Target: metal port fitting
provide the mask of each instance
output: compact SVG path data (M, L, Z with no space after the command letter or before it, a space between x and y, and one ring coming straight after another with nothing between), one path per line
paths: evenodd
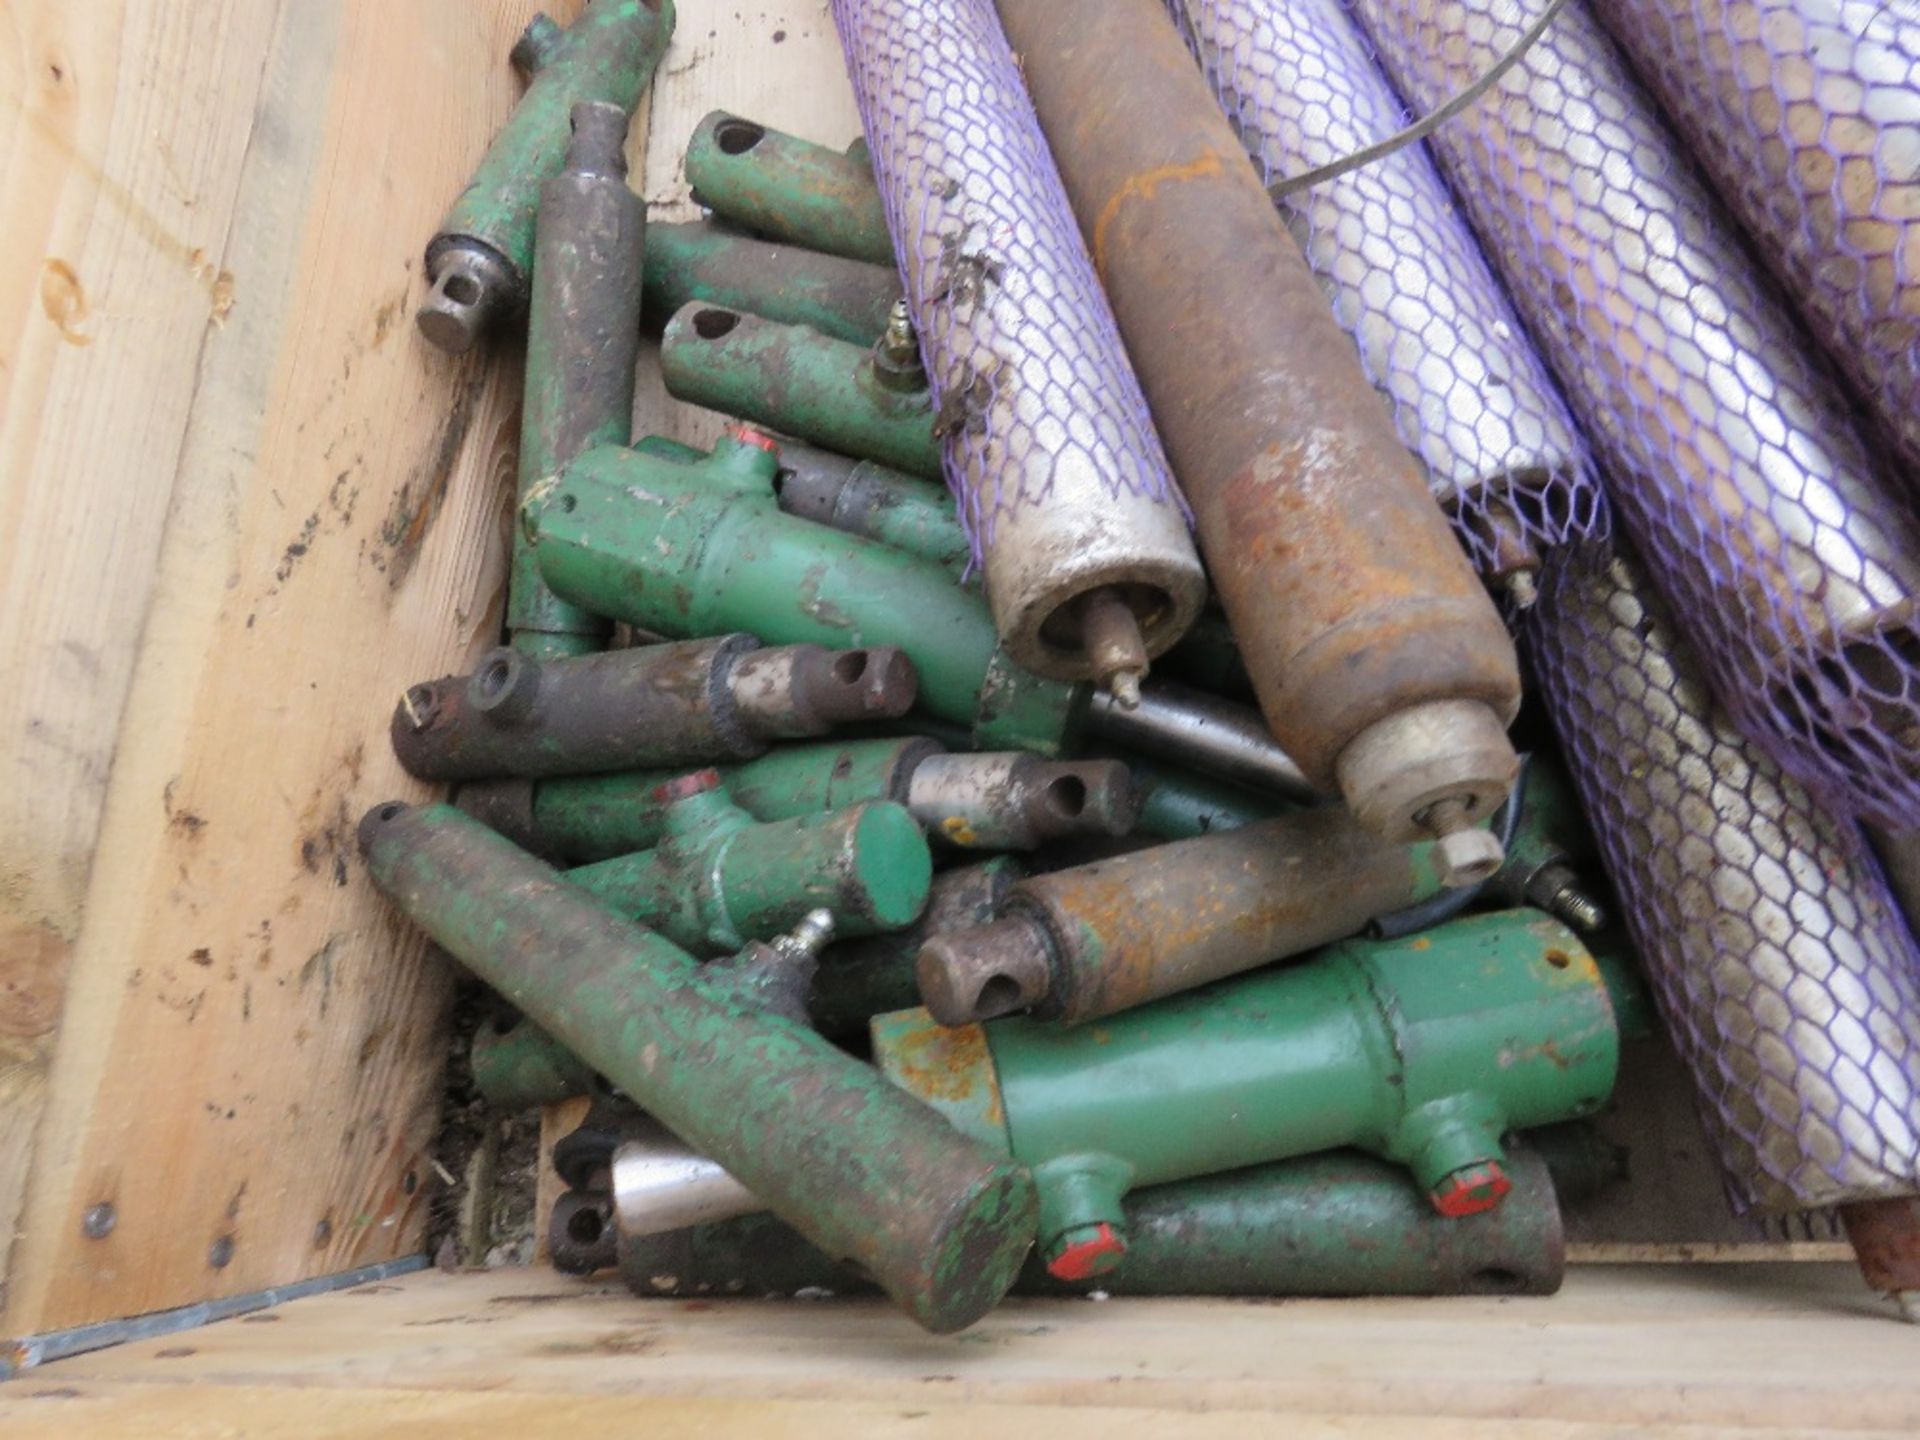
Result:
M431 249L426 262L431 287L416 316L420 331L434 346L452 355L470 351L489 327L526 305L526 280L505 257L474 237L450 236Z
M897 392L926 391L928 383L908 305L904 298L894 302L890 310L886 329L875 346L872 358L874 378L884 388Z
M1337 761L1337 781L1350 809L1363 824L1390 841L1438 840L1450 887L1482 881L1500 866L1504 852L1496 836L1475 828L1504 801L1518 771L1518 761L1499 719L1489 707L1476 700L1441 700L1410 706L1366 728L1343 749Z

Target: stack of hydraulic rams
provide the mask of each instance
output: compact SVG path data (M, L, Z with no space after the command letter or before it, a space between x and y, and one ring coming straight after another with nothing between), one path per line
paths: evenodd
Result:
M1511 259L1491 152L1530 116L1508 76L1501 121L1289 187L1400 124L1396 79L1428 99L1417 53L1357 27L1466 24L1485 4L1128 0L832 0L865 135L843 152L722 112L698 124L683 165L704 219L652 224L627 178L627 129L671 40L673 0L593 0L568 29L537 18L512 53L527 92L428 248L424 338L454 352L525 329L527 368L504 644L398 698L390 740L408 773L449 787L443 803L379 805L359 834L376 885L502 1001L471 1041L475 1084L503 1111L590 1096L587 1120L553 1147L552 1262L575 1274L616 1267L640 1296L882 1291L933 1332L968 1326L1008 1294L1550 1294L1565 1262L1561 1204L1623 1179L1623 1156L1591 1123L1612 1095L1624 1041L1665 1023L1693 1071L1735 1203L1767 1213L1839 1204L1876 1285L1904 1294L1920 1168L1920 966L1879 867L1813 764L1776 763L1685 645L1739 619L1668 613L1608 515L1613 472L1648 468L1580 434L1601 383L1635 395L1649 345L1594 362L1599 326L1553 330L1534 284L1582 299L1593 279ZM670 395L732 418L709 445L632 432L633 382L648 333ZM1657 139L1661 121L1623 73L1601 110ZM1536 71L1603 37L1576 0ZM1543 712L1508 738L1524 697L1513 629L1530 658ZM1896 706L1884 693L1845 713L1854 745ZM1911 842L1878 812L1893 859Z

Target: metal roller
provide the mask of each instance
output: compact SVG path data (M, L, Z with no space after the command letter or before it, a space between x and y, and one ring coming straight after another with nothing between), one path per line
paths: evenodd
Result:
M1431 139L1456 192L1591 440L1614 500L1733 721L1803 782L1887 823L1920 823L1920 634L1913 623L1920 594L1920 524L1870 455L1839 386L1808 359L1809 341L1752 263L1733 225L1589 11L1570 5L1481 100L1436 129ZM1540 4L1502 0L1353 0L1393 81L1416 110L1435 107L1480 78L1514 47Z
M1062 679L1092 679L1127 700L1150 661L1178 639L1202 607L1206 586L1178 492L990 0L835 0L834 8L935 404L948 483L960 497L998 630L1012 658L1035 673Z
M1392 840L1464 836L1505 798L1518 766L1504 731L1519 702L1513 646L1313 277L1163 8L1154 0L1000 0L999 8L1079 222L1195 517L1213 583L1240 645L1269 728L1316 788L1339 790L1363 824Z
M1596 477L1560 396L1422 143L1416 142L1371 163L1283 196L1279 208L1343 327L1353 337L1369 377L1389 402L1400 437L1426 468L1428 482L1481 575L1520 608L1530 603L1541 552L1572 537L1604 533L1606 519ZM1269 186L1364 149L1401 128L1404 110L1338 0L1167 0L1228 118Z
M1550 564L1524 636L1631 932L1672 1036L1696 1083L1702 1114L1736 1208L1789 1211L1909 1194L1920 1186L1920 956L1856 827L1837 821L1738 732L1715 705L1638 562L1597 548Z
M1634 63L1818 338L1903 454L1911 481L1920 480L1920 10L1872 0L1594 0L1596 12Z

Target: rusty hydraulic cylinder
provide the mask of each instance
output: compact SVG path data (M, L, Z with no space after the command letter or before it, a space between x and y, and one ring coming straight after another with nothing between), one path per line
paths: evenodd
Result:
M901 297L901 284L894 268L757 239L708 221L652 225L647 232L644 275L644 310L651 324L661 325L683 306L696 301L792 324L805 325L827 335L863 346L873 344L884 331L893 306Z
M688 1143L717 1160L826 1253L856 1262L921 1325L938 1333L960 1329L983 1316L1005 1292L1034 1236L1036 1199L1031 1178L1020 1165L957 1133L930 1110L804 1026L753 1002L724 966L702 966L672 944L611 912L546 866L452 808L388 803L373 809L361 825L360 843L376 886L450 953Z
M617 104L597 100L574 106L571 137L562 170L541 187L530 304L518 482L519 498L588 447L629 442L639 335L641 263L645 232L645 206L626 184L627 111ZM546 585L524 534L515 527L505 622L515 648L541 659L586 653L602 648L612 626L606 619L561 600Z
M1362 822L1391 840L1439 837L1460 849L1460 869L1498 865L1476 823L1502 803L1517 764L1504 732L1521 694L1513 645L1349 342L1162 5L1155 0L999 0L999 10L1144 390L1189 503L1214 586L1241 645L1272 733L1318 789L1338 788Z
M530 43L525 35L515 48L514 63L535 72L526 91L426 248L425 263L430 291L416 316L421 333L436 347L455 354L470 349L487 329L519 312L527 302L535 258L535 228L542 184L560 170L569 143L569 119L576 104L604 100L631 114L665 52L677 18L673 0L596 0L561 38L543 26Z
M992 925L938 936L922 948L918 970L923 1001L938 1022L955 1027L1029 1009L1037 1018L1079 1023L1128 1009L1357 934L1375 918L1432 896L1443 888L1436 846L1386 843L1339 806L1295 812L1239 829L1169 844L1021 881Z
M744 759L763 753L773 739L826 734L838 722L901 717L912 705L917 689L912 664L892 646L835 651L812 645L761 648L749 635L733 634L711 639L639 647L602 654L540 660L505 647L487 653L471 676L453 676L409 688L396 708L390 729L394 750L409 773L430 780L580 774L641 765L698 765L714 759Z
M829 254L892 267L894 254L871 165L857 151L839 152L723 111L714 111L701 121L689 141L683 168L696 201L724 218L769 237Z
M1119 1296L1219 1295L1224 1296L1540 1295L1557 1292L1564 1272L1565 1244L1554 1178L1541 1158L1517 1146L1508 1157L1512 1189L1501 1206L1453 1220L1439 1215L1397 1167L1357 1151L1340 1151L1144 1189L1125 1197L1125 1225L1132 1238L1126 1264L1111 1274L1074 1281L1055 1279L1034 1256L1023 1269L1014 1293L1042 1295L1084 1294L1096 1289ZM871 1283L823 1256L773 1216L742 1210L720 1217L744 1192L716 1166L681 1149L656 1153L634 1152L624 1173L616 1160L611 1206L618 1219L618 1260L623 1280L639 1296L766 1296L816 1289L841 1294L871 1291ZM705 1217L679 1229L656 1222L705 1210Z

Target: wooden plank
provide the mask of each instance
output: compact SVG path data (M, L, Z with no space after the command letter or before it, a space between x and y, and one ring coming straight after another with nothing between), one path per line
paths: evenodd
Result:
M7 774L0 786L0 1276L14 1231L113 756L201 359L234 304L228 231L262 81L259 63L275 26L275 6L228 1L187 6L100 3L82 7L38 2L9 7L9 43L0 46L0 408L0 611L8 617L0 636L0 748ZM203 83L216 66L222 83Z
M888 1440L977 1440L986 1424L1013 1435L1046 1434L1056 1440L1108 1440L1117 1435L1149 1435L1160 1440L1243 1440L1283 1422L1289 1440L1620 1440L1622 1429L1610 1423L1513 1416L1471 1418L1363 1416L1233 1410L1152 1412L1108 1406L889 1404L409 1390L285 1390L247 1386L189 1387L131 1384L29 1382L16 1398L0 1398L0 1418L12 1440L201 1440L210 1434L243 1433L251 1440L293 1440L325 1435L367 1440L465 1440L479 1434L508 1433L534 1440L574 1440L583 1435L693 1435L751 1440ZM1671 1440L1710 1440L1736 1433L1779 1434L1770 1426L1734 1429L1716 1424L1661 1426L1659 1433ZM1908 1432L1819 1426L1795 1431L1796 1436L1912 1440Z
M358 875L352 825L371 802L419 792L400 777L383 738L392 696L409 680L453 667L496 634L519 377L516 363L482 355L452 362L423 346L412 326L421 245L518 93L503 58L534 0L424 0L401 7L355 0L337 5L238 5L226 41L139 55L135 88L166 72L183 93L255 87L239 117L204 109L193 123L239 131L244 158L220 227L208 261L223 275L224 324L206 330L182 442L169 448L140 433L111 437L100 507L145 504L141 491L175 473L157 571L112 763L4 1325L15 1332L54 1328L247 1290L417 1250L431 1180L420 1164L437 1119L446 977ZM113 184L167 171L173 126L156 124L111 156ZM114 567L117 550L82 525L65 555L25 556L40 569ZM90 355L115 353L111 309L139 313L141 298L95 281L104 296ZM87 1239L81 1217L104 1203L116 1212L110 1236ZM39 0L22 8L36 30L70 8ZM76 10L74 31L116 28ZM91 382L139 387L135 370Z
M227 1410L218 1386L278 1389L287 1408L330 1405L316 1391L454 1395L440 1423L479 1422L482 1396L534 1395L559 1407L596 1395L638 1407L669 1401L744 1403L739 1413L706 1412L717 1433L744 1433L817 1405L848 1415L971 1410L976 1425L1003 1416L1076 1432L1090 1420L1113 1426L1118 1406L1152 1428L1195 1414L1287 1415L1313 1427L1338 1416L1357 1433L1450 1434L1449 1421L1487 1427L1492 1434L1642 1433L1651 1427L1698 1426L1720 1433L1908 1432L1920 1425L1920 1368L1912 1364L1914 1334L1841 1267L1744 1265L1732 1267L1618 1267L1575 1272L1558 1298L1348 1301L1012 1301L960 1336L925 1336L883 1302L640 1301L606 1283L577 1283L533 1270L422 1275L293 1303L275 1312L42 1366L15 1389L139 1387L161 1416L175 1412L157 1394L172 1387L195 1398L212 1429L222 1414L263 1414L250 1399Z

